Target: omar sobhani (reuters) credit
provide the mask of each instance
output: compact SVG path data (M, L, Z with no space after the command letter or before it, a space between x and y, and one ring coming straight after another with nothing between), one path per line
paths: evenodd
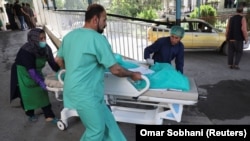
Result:
M250 131L250 125L136 125L136 140L141 141L139 140L146 139L157 139L157 141L159 141L169 139L187 138L211 140L228 138L232 139L236 139L238 141L249 141L250 139L248 136L248 132Z

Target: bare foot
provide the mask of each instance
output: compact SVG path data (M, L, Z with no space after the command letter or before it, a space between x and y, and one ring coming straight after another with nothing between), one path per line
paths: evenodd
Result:
M49 117L45 119L47 120L45 121L49 122L53 120L55 118Z

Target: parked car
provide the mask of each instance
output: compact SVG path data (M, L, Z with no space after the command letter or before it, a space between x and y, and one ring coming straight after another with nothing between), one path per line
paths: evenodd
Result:
M180 23L180 26L184 28L185 32L184 38L182 40L183 44L184 42L185 49L213 49L221 52L226 55L227 55L227 47L225 35L225 31L218 29L214 27L210 24L203 20L199 19L195 19L183 18ZM157 22L152 25L152 27L148 28L148 41L152 42L156 41L159 37L168 36L169 36L169 32L171 27L176 24L175 23L176 19L170 19L164 18L166 19L160 19L154 20ZM198 27L199 25L203 28L200 31Z

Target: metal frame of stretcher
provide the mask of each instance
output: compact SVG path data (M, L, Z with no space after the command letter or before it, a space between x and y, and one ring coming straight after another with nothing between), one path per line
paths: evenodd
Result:
M116 121L137 124L151 124L159 125L163 124L164 119L172 120L177 122L181 122L183 110L183 105L195 105L198 101L198 93L196 85L194 79L189 79L190 83L190 91L186 92L163 89L149 89L150 82L146 76L142 75L142 77L146 82L145 88L138 90L134 87L131 80L127 78L116 77L110 73L105 73L105 98L107 105L109 105L114 116ZM61 112L61 117L57 124L58 128L61 130L65 130L68 126L67 120L71 117L78 116L77 112L73 109L64 108ZM52 86L48 85L47 87L49 91L55 92L57 97L57 92L63 90L62 87L57 89ZM59 72L59 81L63 86L63 81L60 79L60 75L66 71L64 70ZM139 108L141 104L145 107ZM143 108L148 107L150 108Z

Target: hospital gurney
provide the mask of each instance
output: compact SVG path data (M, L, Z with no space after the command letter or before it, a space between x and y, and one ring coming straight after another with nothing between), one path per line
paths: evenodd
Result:
M109 72L105 73L105 98L107 105L109 105L114 116L116 121L137 124L151 124L159 125L163 124L163 119L173 120L180 123L182 117L183 107L185 105L195 105L198 101L198 93L196 85L194 79L189 78L190 86L190 91L186 92L175 90L159 89L149 89L150 83L147 77L143 75L142 76L146 83L146 85L142 90L138 90L133 86L133 82L127 78L116 77ZM58 97L60 91L63 91L63 82L60 76L66 71L64 70L59 72L58 79L60 80L58 81L50 76L46 77L45 81L48 90L54 92L57 99L61 101ZM68 126L67 120L71 117L78 116L77 112L73 109L64 108L61 112L61 117L57 124L58 128L61 130L65 130ZM151 107L149 108L139 108L143 105L145 107Z

